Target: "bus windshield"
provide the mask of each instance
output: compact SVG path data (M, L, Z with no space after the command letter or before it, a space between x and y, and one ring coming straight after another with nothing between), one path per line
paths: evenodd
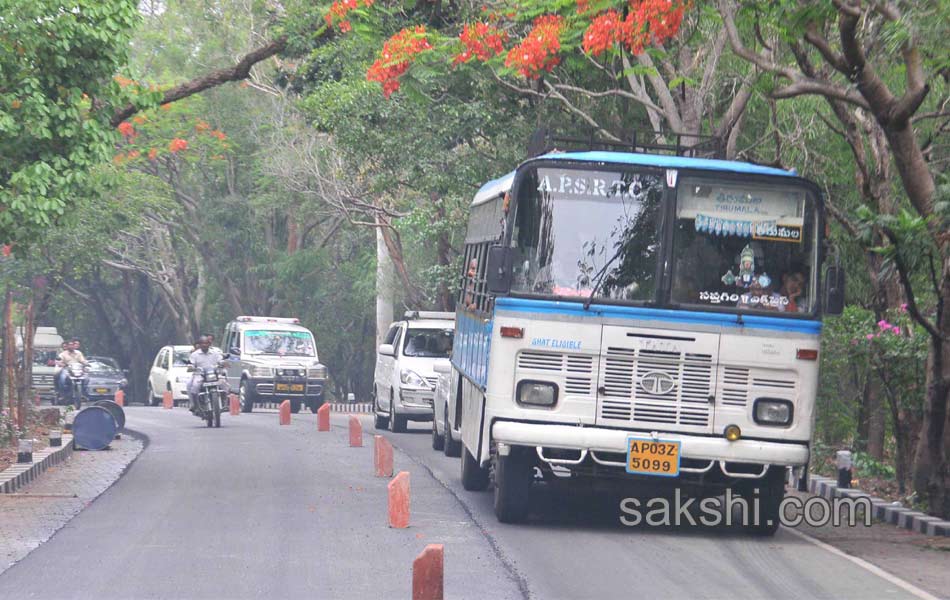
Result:
M743 311L812 313L815 305L817 245L814 201L803 188L789 185L726 181L707 176L700 178L682 178L678 186L672 250L672 302L685 305L731 307Z
M634 301L654 300L660 234L659 227L663 190L663 175L625 170L612 171L554 167L546 168L538 167L525 172L518 194L512 240L514 250L512 291L518 293L588 298L593 294L598 298Z

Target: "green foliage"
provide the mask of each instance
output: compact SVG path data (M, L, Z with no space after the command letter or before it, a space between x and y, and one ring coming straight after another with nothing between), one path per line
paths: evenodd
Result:
M24 245L59 219L76 198L93 192L92 168L108 160L117 137L109 122L114 110L129 103L145 106L155 103L157 92L132 85L122 85L112 77L125 67L132 32L139 18L134 0L71 0L66 2L47 0L0 0L0 81L0 153L3 157L0 173L0 239Z
M896 475L896 469L891 465L876 459L864 452L854 452L852 457L853 467L856 472L857 477L872 477L888 479L894 479Z

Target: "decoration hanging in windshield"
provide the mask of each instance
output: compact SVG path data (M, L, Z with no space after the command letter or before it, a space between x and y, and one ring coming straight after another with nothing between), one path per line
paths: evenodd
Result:
M738 275L735 275L731 269L727 273L722 276L721 280L725 285L730 286L734 285L740 287L748 289L753 287L766 288L771 284L771 279L766 272L756 276L755 269L755 255L751 246L747 245L741 251L739 260Z

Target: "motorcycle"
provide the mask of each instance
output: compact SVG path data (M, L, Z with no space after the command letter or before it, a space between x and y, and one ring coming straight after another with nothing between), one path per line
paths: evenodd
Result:
M68 405L72 404L77 411L81 408L87 381L87 371L85 365L78 362L74 362L66 366L67 378L66 377L67 388L60 391L62 404Z
M221 427L221 415L223 408L223 392L221 386L223 375L218 369L209 368L202 370L200 374L202 379L198 395L198 408L196 415L206 421L208 427Z

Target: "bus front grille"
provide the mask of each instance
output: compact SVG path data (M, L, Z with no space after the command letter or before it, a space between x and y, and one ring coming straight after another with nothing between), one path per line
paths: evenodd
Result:
M713 357L708 354L643 350L619 347L607 347L603 362L604 366L599 418L611 422L640 423L644 425L674 425L686 427L709 427L711 416L709 398L713 391L714 370ZM661 379L666 385L650 385L651 379ZM673 385L666 389L671 380Z

